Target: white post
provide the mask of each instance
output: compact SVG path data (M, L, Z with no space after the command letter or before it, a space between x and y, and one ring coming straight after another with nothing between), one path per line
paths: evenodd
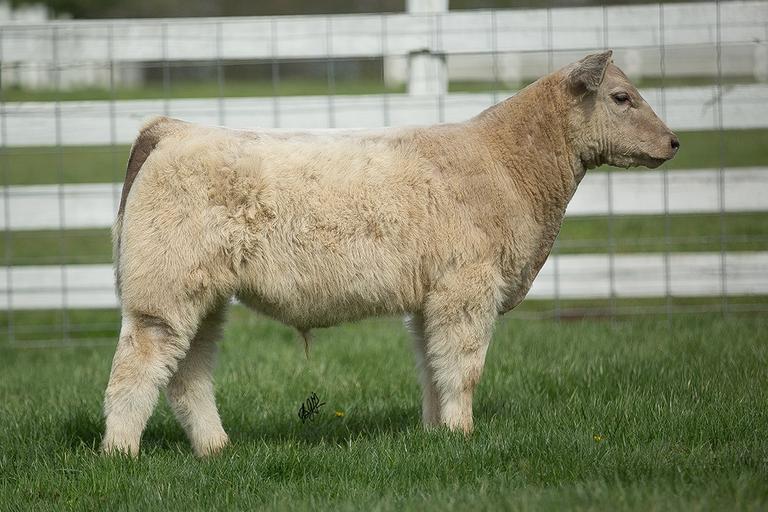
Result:
M408 93L412 95L437 94L447 93L448 80L446 63L443 56L433 54L427 49L420 51L414 51L409 55L408 64ZM448 12L448 0L407 0L407 13L412 14L436 14Z
M764 43L756 43L754 46L754 58L753 73L756 80L760 82L768 82L768 44Z

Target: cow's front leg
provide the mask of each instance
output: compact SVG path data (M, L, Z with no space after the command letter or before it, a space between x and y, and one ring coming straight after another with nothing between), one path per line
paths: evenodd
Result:
M472 402L474 390L481 376L498 309L499 289L491 272L484 272L480 269L470 269L451 277L440 287L430 293L424 308L424 330L427 352L427 362L430 366L440 400L440 422L452 430L461 430L467 434L473 430Z
M426 338L424 334L424 323L422 314L415 314L406 318L406 325L411 332L412 336L414 354L422 392L422 421L425 428L429 429L434 427L440 425L440 405L439 396L427 350Z

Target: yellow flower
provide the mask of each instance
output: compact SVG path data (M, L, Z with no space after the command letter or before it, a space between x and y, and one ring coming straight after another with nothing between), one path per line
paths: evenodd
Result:
M335 416L338 417L343 417L345 416L345 412L343 411L335 411Z
M594 434L593 436L593 440L596 442L600 442L605 438L601 435L599 434Z

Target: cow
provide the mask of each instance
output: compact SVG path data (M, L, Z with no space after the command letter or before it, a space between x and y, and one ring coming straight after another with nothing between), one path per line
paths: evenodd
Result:
M680 144L677 136L658 118L606 51L588 56L546 76L467 121L423 127L306 132L252 131L203 126L159 116L145 124L132 146L113 236L116 282L122 309L122 323L105 398L106 430L102 450L138 455L141 435L163 388L198 457L216 453L229 443L216 406L212 381L217 339L232 298L305 334L312 329L379 315L403 315L411 332L422 391L422 422L427 427L442 426L467 433L473 430L472 397L482 372L496 317L519 305L551 251L568 204L587 170L602 165L656 167L675 156Z

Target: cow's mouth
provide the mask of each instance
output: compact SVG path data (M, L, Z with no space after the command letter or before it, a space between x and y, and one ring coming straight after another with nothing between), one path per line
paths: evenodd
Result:
M649 168L655 169L672 158L666 158L652 157L648 156L643 161L642 165Z

